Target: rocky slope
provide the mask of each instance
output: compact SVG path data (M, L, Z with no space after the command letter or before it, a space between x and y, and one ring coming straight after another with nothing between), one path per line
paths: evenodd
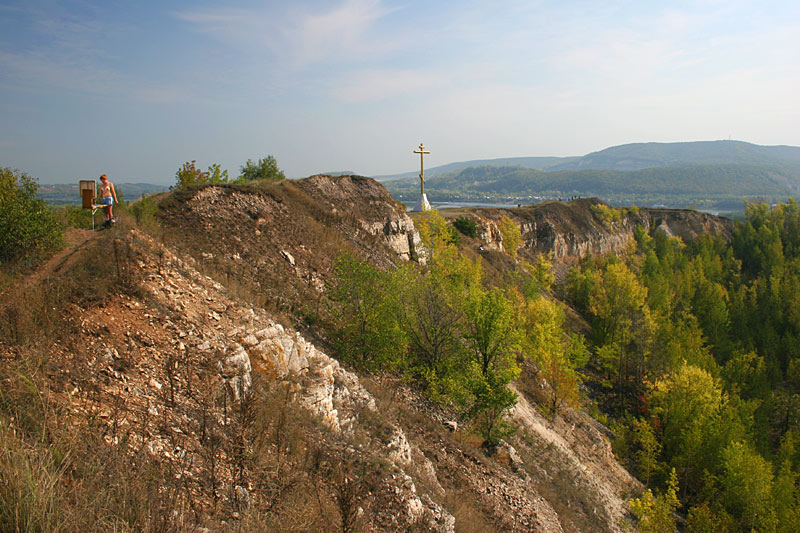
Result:
M546 202L541 204L512 209L475 208L466 215L478 224L480 244L487 250L505 251L502 235L498 228L498 221L506 215L519 225L522 239L519 254L530 260L538 254L551 254L556 265L557 279L561 279L569 266L585 256L623 253L634 236L634 231L638 226L650 232L660 231L688 242L703 234L731 236L732 220L692 210L678 209L637 208L633 210L619 209L619 220L604 215L598 207L606 205L593 198L575 200L568 202ZM451 214L444 212L445 217L461 216L461 209Z
M543 386L530 364L515 385L521 399L512 414L521 430L489 457L469 430L453 424L453 417L392 377L357 376L328 354L324 337L315 334L314 320L325 320L324 298L337 254L346 249L387 268L419 254L419 237L409 216L376 182L365 178L317 176L308 179L253 188L212 186L174 192L161 203L161 227L152 236L134 228L102 235L114 252L117 276L129 289L104 297L100 306L77 301L63 312L72 327L48 347L47 395L69 412L62 423L99 432L96 455L122 457L132 471L154 464L153 494L147 502L151 530L245 530L622 531L629 527L627 500L642 488L613 458L608 430L580 411L564 409L551 421L535 408ZM505 213L521 225L526 253L551 251L562 260L624 247L637 222L688 237L701 230L724 231L726 222L689 212L630 214L615 227L595 218L588 202L509 210L475 210L469 214L481 223L486 248L503 246L495 222ZM10 362L20 350L4 347Z

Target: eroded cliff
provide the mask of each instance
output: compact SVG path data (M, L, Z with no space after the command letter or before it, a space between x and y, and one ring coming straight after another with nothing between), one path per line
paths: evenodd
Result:
M358 375L332 357L327 340L316 325L330 312L325 303L337 255L347 250L387 269L419 254L419 236L409 215L379 184L366 178L317 176L305 180L252 187L211 186L175 191L162 200L159 229L118 228L97 238L102 249L113 249L120 289L95 300L71 300L62 313L68 328L48 345L48 366L41 382L48 401L69 413L61 422L77 435L92 427L91 457L105 457L109 476L63 471L61 483L76 494L94 485L140 487L109 523L130 525L167 530L277 530L592 531L624 531L629 525L627 500L642 488L613 458L608 430L580 410L564 408L552 419L542 415L535 404L544 385L528 362L515 386L520 398L511 415L520 430L491 456L469 430L453 423L454 416L393 376ZM506 214L522 227L523 253L551 252L564 262L587 254L619 251L626 246L636 225L667 230L686 238L703 231L725 232L728 222L691 212L641 210L615 222L604 221L591 207L591 200L510 210L476 209L469 212L483 229L483 247L503 247L496 221ZM11 362L23 348L4 346L3 354ZM2 375L4 386L14 382L16 370ZM103 503L102 512L112 513L115 503ZM95 252L76 247L75 256ZM68 267L57 276L75 275Z

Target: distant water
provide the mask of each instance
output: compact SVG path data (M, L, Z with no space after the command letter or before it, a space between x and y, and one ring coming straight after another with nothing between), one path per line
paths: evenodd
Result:
M436 209L449 209L467 207L477 207L500 208L515 208L519 206L531 205L533 204L521 204L499 203L473 202L431 202L431 206ZM406 210L409 211L416 207L413 205L406 205Z
M432 207L439 209L447 209L465 207L479 207L502 208L515 208L522 204L498 203L467 202L466 202L431 202Z
M520 206L535 205L541 202L533 202L517 204L507 203L471 202L462 202L454 201L452 202L431 202L432 207L436 209L450 209L466 207L477 207L500 208L506 209L511 208L516 208ZM717 216L730 217L734 217L740 212L733 210L702 209L702 208L697 211L708 213ZM661 203L650 206L654 208L680 209L682 207L674 206L668 206ZM406 205L407 212L414 208L413 206Z

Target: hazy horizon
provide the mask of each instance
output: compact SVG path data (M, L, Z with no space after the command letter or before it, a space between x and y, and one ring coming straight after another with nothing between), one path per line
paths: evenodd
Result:
M289 178L303 177L319 172L347 170L368 176L413 171L420 160L411 153L422 141L431 151L426 168L466 160L539 156L578 156L623 143L736 139L762 145L800 145L800 105L800 5L792 2L680 2L666 7L634 2L508 2L499 7L476 1L435 3L350 0L335 2L227 2L223 8L203 2L112 4L97 2L6 1L0 7L0 119L5 126L0 137L0 166L18 168L46 183L65 183L106 173L115 181L170 184L182 162L195 159L202 168L219 162L234 178L245 161L273 154Z

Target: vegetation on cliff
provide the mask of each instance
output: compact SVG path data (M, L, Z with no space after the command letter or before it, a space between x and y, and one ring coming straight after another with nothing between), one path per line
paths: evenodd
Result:
M407 516L401 494L419 493L426 506L477 530L531 530L518 516L543 516L538 506L486 499L514 491L513 502L555 501L561 523L576 529L619 529L627 500L642 530L670 530L682 522L689 531L797 530L799 522L800 424L800 209L794 201L777 207L750 205L746 220L724 237L704 236L687 243L654 228L669 226L655 217L620 254L585 258L557 285L547 255L533 256L536 232L532 209L472 212L452 226L433 212L416 221L425 246L416 244L410 220L377 183L364 178L319 176L308 180L198 186L177 189L165 198L135 202L115 231L94 233L35 281L0 296L0 529L109 529L175 530L202 526L259 529L358 529ZM254 395L246 402L232 400L220 370L236 343L258 365L262 318L268 314L303 328L305 337L368 376L379 410L336 413L337 420L356 428L349 437L338 437L290 400L312 377L352 395L322 369L299 371L300 381L284 389L271 368L254 373ZM619 230L635 213L581 201L557 205L560 219L583 216L596 222L549 230L551 236ZM630 477L616 478L619 514L597 489L606 470L617 469L600 425L570 406L586 408L612 429L616 454L648 489L640 495ZM415 465L406 470L417 489L408 489L392 454ZM279 349L285 363L296 361L303 342ZM444 417L460 416L458 431L452 434L440 423ZM533 413L549 441L521 419ZM312 393L308 402L326 404Z
M800 503L798 499L800 394L798 351L800 344L800 207L792 200L773 209L764 204L748 205L746 220L735 227L731 241L707 234L688 244L661 231L636 230L636 241L624 255L589 256L572 270L563 286L555 287L591 325L586 338L566 333L563 307L547 296L552 279L541 282L535 266L522 264L499 280L485 280L480 260L472 262L457 254L454 244L455 227L447 228L435 214L422 216L420 226L431 255L427 268L410 265L382 272L350 257L340 258L338 300L344 305L339 326L342 354L358 365L375 370L399 372L425 388L431 397L452 405L474 424L490 447L512 430L503 415L516 400L507 388L524 360L535 362L552 398L539 406L552 417L563 402L577 406L582 380L614 431L616 452L650 489L632 507L644 530L674 529L673 510L685 513L688 531L751 530L795 531L800 525ZM618 211L608 207L603 213L611 220Z
M219 164L211 164L206 172L198 168L195 160L183 164L176 173L176 187L185 187L195 185L200 185L229 183L244 183L257 180L278 181L285 179L285 174L278 166L276 158L270 155L255 163L249 159L246 164L240 167L240 176L234 180L230 180L227 170L223 170Z
M426 246L427 263L424 267L411 263L383 271L349 255L341 256L336 266L338 278L333 299L342 307L336 327L337 352L354 364L366 369L398 372L424 388L430 396L456 409L464 421L470 420L490 448L515 429L505 421L505 413L516 403L516 395L507 386L520 374L519 364L528 357L539 365L551 386L552 394L548 405L551 415L564 402L577 406L579 381L574 364L586 352L580 340L565 335L563 308L543 295L553 280L541 275L551 267L546 261L536 265L522 264L516 272L509 272L501 284L490 284L484 279L481 261L472 261L462 255L455 244L456 230L435 212L427 212L416 222ZM509 242L519 243L519 228L506 217L503 226Z
M773 209L763 204L748 205L746 221L736 226L731 243L706 235L688 244L657 231L652 237L639 230L635 250L625 256L590 257L572 271L565 288L569 300L591 323L590 345L594 354L589 370L599 376L602 389L594 396L604 403L617 435L617 450L644 482L661 489L663 499L676 492L671 472L677 472L680 504L689 517L688 531L707 531L708 524L716 524L727 530L794 531L800 526L800 505L796 483L800 466L798 449L800 390L798 354L800 334L800 207L792 200ZM659 507L640 500L637 507L643 516Z

